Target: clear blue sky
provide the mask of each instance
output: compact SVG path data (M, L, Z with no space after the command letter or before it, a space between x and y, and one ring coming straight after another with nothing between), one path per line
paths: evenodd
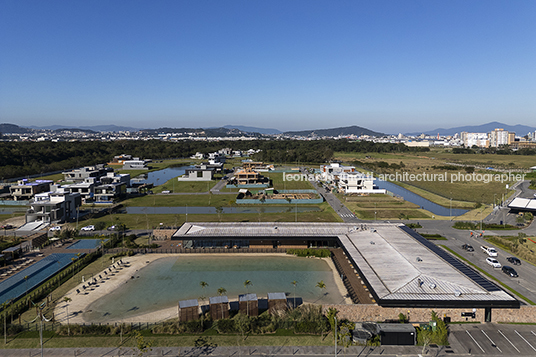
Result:
M534 125L536 121L536 0L387 1L251 0L136 1L132 0L57 1L1 0L0 5L0 123L12 123L24 126L56 124L70 126L112 124L144 128L171 127L207 127L234 124L276 128L281 130L310 129L357 125L379 131L395 133L500 121L505 123Z

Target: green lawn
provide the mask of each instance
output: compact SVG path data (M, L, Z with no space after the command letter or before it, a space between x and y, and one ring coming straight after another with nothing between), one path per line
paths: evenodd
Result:
M271 179L273 187L277 190L281 190L288 189L286 190L308 189L314 189L310 182L308 181L283 180L283 174L285 173L279 172L262 172L261 174ZM289 170L289 174L291 173ZM298 174L300 173L295 173Z
M361 219L372 220L398 219L402 218L407 219L429 219L431 216L428 211L422 210L419 206L407 201L405 201L386 195L380 194L376 194L368 196L349 196L342 194L335 194L345 205L347 207Z
M335 158L351 163L356 160L373 165L383 161L391 165L403 163L403 167L397 169L387 168L374 168L375 174L387 173L406 172L410 174L442 174L446 171L439 167L453 163L469 165L489 166L497 168L527 168L533 165L533 158L529 156L515 155L483 155L455 154L449 153L442 149L433 149L429 152L425 153L335 153ZM447 182L433 181L415 181L399 184L409 190L445 207L449 207L452 197L452 207L459 208L467 208L476 202L490 204L500 199L503 194L509 194L505 189L505 184L510 184L514 182L468 182L450 181L450 175L459 172L465 174L464 166L452 171L448 171L448 178ZM496 172L484 170L476 170L476 174L497 174Z
M214 207L221 206L230 206L235 205L236 195L230 195L207 194L193 195L177 195L169 194L167 195L147 195L126 200L127 201L122 202L124 206L149 207L155 207L190 206L210 206Z
M106 226L119 223L123 223L130 229L148 229L159 227L161 222L165 226L173 226L177 227L183 224L186 220L186 214L150 214L152 208L148 208L148 214L116 214L108 215L98 218L87 219L79 222L78 228L99 222L104 222ZM251 213L245 214L241 213L231 214L188 214L188 222L216 222L220 221L225 222L294 222L296 217L294 210L290 209L290 211L279 213ZM342 220L333 210L326 201L318 205L311 205L314 207L318 207L322 210L318 212L299 212L297 215L299 222L342 222ZM76 223L69 223L68 226L75 227ZM262 207L259 204L251 207ZM287 207L292 209L292 206Z
M217 184L218 180L200 182L182 181L178 181L178 178L173 178L165 183L155 187L151 190L155 193L159 193L163 191L167 190L171 192L179 192L194 193L207 192Z
M302 335L280 336L268 334L266 335L249 335L245 340L239 335L232 334L226 335L150 335L143 333L145 341L152 342L154 346L168 347L177 346L195 346L200 344L207 346L328 346L333 344L333 335ZM46 333L44 341L44 348L51 348L97 347L119 347L123 354L131 355L135 351L136 339L131 335L124 336L122 344L119 335L111 336L107 335L101 336L69 337ZM9 337L7 346L2 343L0 348L14 349L17 348L39 348L39 339L38 332L33 332L31 337L21 337L29 334L27 333L23 334L19 337Z

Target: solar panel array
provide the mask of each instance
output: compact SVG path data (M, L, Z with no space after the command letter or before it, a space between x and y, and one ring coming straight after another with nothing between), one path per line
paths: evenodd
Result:
M489 292L502 291L499 287L490 281L486 279L474 270L451 255L433 243L432 243L420 235L410 228L403 226L399 228L401 228L422 244L432 251L446 262L466 276L484 289Z

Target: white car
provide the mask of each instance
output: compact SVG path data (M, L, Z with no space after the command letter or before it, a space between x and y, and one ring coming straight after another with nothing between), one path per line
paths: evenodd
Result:
M489 257L487 259L486 257L486 262L491 265L495 268L501 268L501 264L499 263L497 259Z
M94 231L95 229L94 225L87 225L89 226L82 227L81 230L82 231Z
M61 226L55 226L53 227L52 227L48 230L51 231L59 231L61 230Z

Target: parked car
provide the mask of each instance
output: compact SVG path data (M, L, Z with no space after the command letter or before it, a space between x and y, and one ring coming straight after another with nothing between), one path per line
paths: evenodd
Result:
M59 231L61 230L61 226L56 226L49 228L49 231Z
M495 268L501 268L501 264L499 263L497 259L489 257L487 259L486 257L486 262L491 265Z
M107 228L108 231L113 231L117 230L117 226L113 225Z
M507 261L514 265L521 265L521 260L516 257L507 257Z
M467 244L463 244L462 246L462 250L463 249L467 251L472 252L474 251L474 249L471 245Z
M82 227L81 230L82 231L94 231L95 229L94 225L87 225L89 226Z
M16 228L14 226L10 224L7 224L2 226L1 225L0 229L6 229L4 230Z
M503 266L502 268L502 272L512 277L518 277L518 275L516 271L512 267L508 266Z

